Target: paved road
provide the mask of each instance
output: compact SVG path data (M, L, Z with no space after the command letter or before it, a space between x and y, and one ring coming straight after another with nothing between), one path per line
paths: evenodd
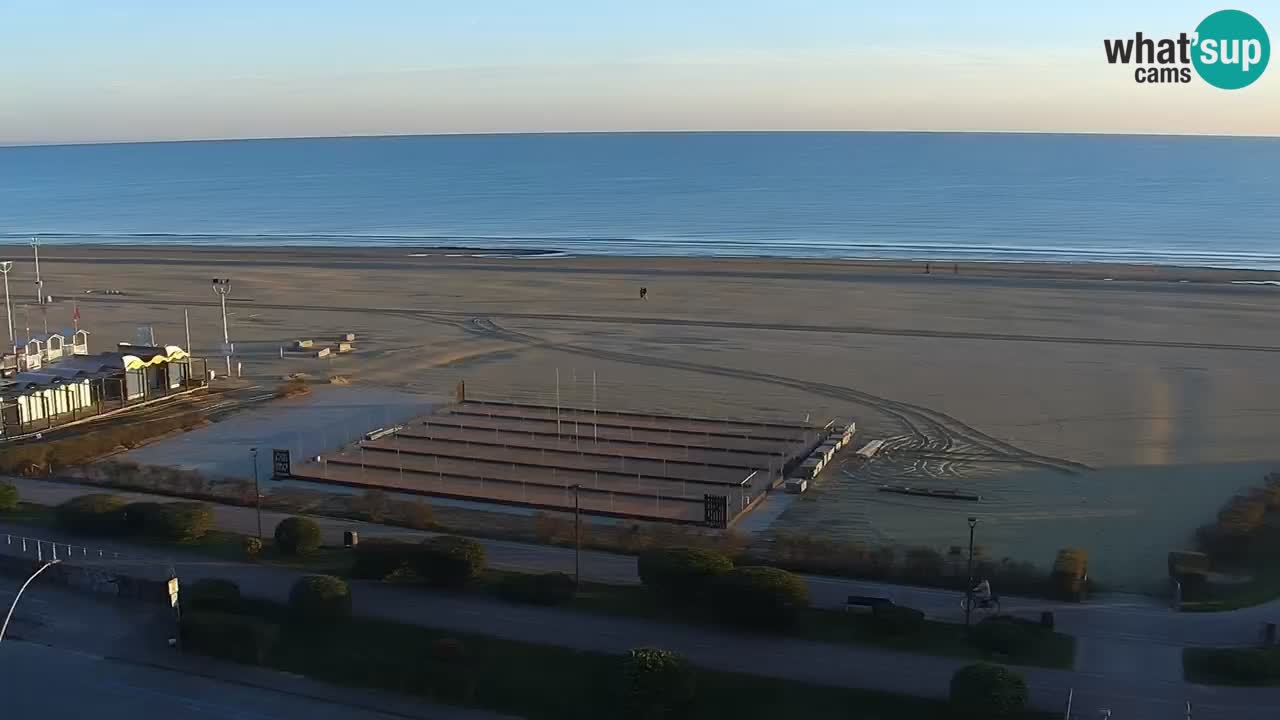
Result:
M234 665L181 654L167 646L166 637L171 626L164 609L40 585L37 580L23 596L5 639L0 644L0 717L57 720L135 720L146 717L241 720L353 718L359 720L502 720L501 716L428 703L418 699L356 689L339 688L266 669ZM0 609L7 611L20 579L0 577Z
M360 615L590 650L620 652L641 644L657 644L687 653L696 662L707 667L840 685L942 696L959 661L766 636L748 635L634 619L576 614L554 609L517 607L476 599L433 594L365 582L355 591L356 610ZM1181 648L1186 645L1246 645L1255 641L1263 620L1276 616L1275 604L1229 613L1181 615L1139 596L1113 596L1082 605L1007 597L1004 608L1023 615L1054 609L1060 628L1079 637L1076 672L1025 669L1037 706L1059 710L1070 689L1076 690L1076 709L1108 707L1116 711L1115 719L1180 717L1184 702L1193 701L1197 718L1259 718L1280 715L1280 690L1221 689L1188 685L1181 678ZM807 578L816 605L838 607L849 593L881 593L942 619L958 620L961 616L955 592L811 576ZM238 581L247 593L283 599L297 573L277 568L168 556L183 578L227 577ZM573 570L573 550L501 541L485 541L493 566L521 570ZM585 579L624 584L638 582L634 557L587 551L582 555ZM328 542L337 542L343 529L358 529L363 537L421 537L428 533L319 517ZM23 497L37 502L52 503L85 491L77 486L20 480ZM217 507L218 526L251 534L257 522L251 508ZM264 527L271 528L283 515L264 512ZM124 552L155 554L155 550L119 547ZM23 532L22 527L0 527L0 532Z

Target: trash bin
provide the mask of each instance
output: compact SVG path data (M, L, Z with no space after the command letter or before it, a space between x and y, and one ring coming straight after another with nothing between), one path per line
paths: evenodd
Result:
M354 531L344 531L344 546L347 548L352 548L358 545L358 532Z

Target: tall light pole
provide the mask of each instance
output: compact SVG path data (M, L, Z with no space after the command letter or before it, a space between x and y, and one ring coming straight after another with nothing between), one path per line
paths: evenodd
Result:
M13 266L12 261L4 261L0 263L0 274L3 274L3 281L5 293L5 302L8 332L11 347L16 357L16 344L9 290L8 275Z
M574 523L575 555L575 572L574 576L575 588L575 593L579 592L580 584L580 513L579 492L581 488L581 484L575 484L571 487L574 492Z
M261 504L261 495L259 487L258 459L258 451L256 447L250 449L252 458L256 508L257 516L257 538L261 541L263 536L262 531Z
M0 640L2 642L8 625L14 613L17 604L28 585L39 575L45 570L55 564L62 562L59 560L52 560L44 563L25 581L16 594L2 626L0 626Z
M223 279L215 278L211 281L213 290L220 298L221 302L222 319L224 331L224 350L226 358L226 372L228 377L231 377L231 359L232 347L230 343L226 307L226 298L231 293L232 282L230 278Z
M966 630L970 628L971 614L973 603L973 570L974 548L974 533L978 521L974 516L967 519L969 530L968 576L966 588L965 619Z

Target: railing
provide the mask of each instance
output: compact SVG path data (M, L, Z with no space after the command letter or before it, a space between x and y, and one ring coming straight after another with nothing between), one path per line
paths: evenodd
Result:
M91 560L119 560L125 558L119 552L97 548L92 548L51 540L14 535L3 534L4 541L0 549L9 554L33 555L37 561L86 559Z

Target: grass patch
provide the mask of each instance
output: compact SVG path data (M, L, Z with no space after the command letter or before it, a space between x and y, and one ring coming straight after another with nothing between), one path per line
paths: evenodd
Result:
M31 503L21 502L16 509L9 511L0 511L0 522L11 523L40 528L51 528L55 526L56 521L53 509L47 506Z
M970 642L962 625L926 620L919 632L902 636L886 635L870 614L866 612L811 608L802 612L796 626L786 631L785 635L812 641L878 647L895 651L1053 668L1071 669L1075 655L1075 637L1045 630L1039 645L1010 656L999 656L985 652ZM580 594L566 606L581 611L692 624L717 624L715 615L695 606L674 608L659 601L643 587L583 583ZM494 592L505 572L488 570L478 588L483 592Z
M440 631L380 621L355 621L321 629L290 626L282 608L261 603L257 609L284 625L284 631L266 661L272 667L339 684L404 692L539 720L582 720L616 716L620 704L621 657ZM696 703L689 716L707 720L775 720L781 716L813 720L932 720L949 715L945 702L882 693L805 684L783 680L701 670L697 674ZM444 664L433 654L437 641L447 638L461 642L461 657Z

